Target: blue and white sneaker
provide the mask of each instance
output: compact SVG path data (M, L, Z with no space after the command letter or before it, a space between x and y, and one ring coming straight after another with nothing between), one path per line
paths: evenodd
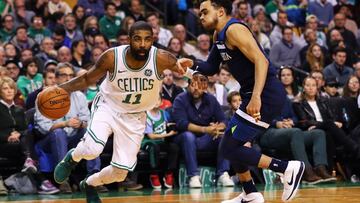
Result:
M289 161L286 169L283 176L283 180L284 188L282 196L282 201L287 202L287 201L291 201L296 195L299 186L305 169L305 165L304 162L298 161Z
M229 200L222 201L221 203L263 203L265 202L264 199L263 195L259 192L255 192L247 194L244 192L241 193L241 194L233 199Z

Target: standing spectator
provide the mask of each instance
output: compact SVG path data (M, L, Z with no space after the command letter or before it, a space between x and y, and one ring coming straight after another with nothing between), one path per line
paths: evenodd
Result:
M1 19L2 24L2 28L0 30L0 40L3 44L4 43L10 40L11 37L15 34L15 30L14 17L12 15L8 14Z
M25 1L23 0L14 0L14 7L15 7L11 14L13 15L15 22L15 27L17 27L23 24L25 24L28 28L31 24L31 18L36 15L35 14L33 11L26 10L25 3Z
M78 5L83 6L85 9L86 16L95 16L99 19L100 18L104 15L104 1L102 0L78 0Z
M43 17L41 16L35 15L31 20L32 24L29 28L28 31L28 35L32 38L39 44L40 44L42 40L46 37L51 37L51 31L44 26Z
M26 100L28 95L42 86L42 82L43 80L42 76L38 71L38 65L35 59L31 58L23 62L23 68L25 72L25 75L20 75L17 81L17 87L24 97L24 100Z
M78 41L74 41L72 44L71 50L72 56L71 64L72 64L77 67L83 67L90 62L89 59L85 58L85 53L86 47L85 42L84 40L80 40Z
M334 14L333 9L333 5L329 2L326 0L317 0L313 1L310 1L308 9L308 13L316 16L319 20L319 24L322 26L328 26L328 25L333 18Z
M105 4L105 15L101 18L99 22L100 28L100 32L103 34L112 42L116 41L116 37L118 33L121 28L120 26L121 24L121 18L117 16L116 15L116 6L114 3L110 2Z
M76 24L76 20L75 16L71 13L68 13L70 14L65 15L64 20L64 27L66 32L65 41L69 41L70 42L70 46L69 49L71 47L71 43L75 41L84 40L82 32L78 29Z
M333 56L334 62L325 67L325 69L323 71L325 78L328 78L335 77L339 83L340 87L343 87L346 81L353 73L353 68L350 67L345 65L345 63L347 55L345 50L341 48L339 48L334 51Z
M165 47L168 45L169 41L173 36L173 35L170 30L167 29L161 26L160 25L159 14L154 12L150 12L146 17L147 22L151 25L152 28L157 30L159 34L158 35L158 43L164 46Z
M130 6L129 8L130 12L130 16L134 18L136 22L137 21L146 21L145 17L143 15L143 11L142 9L140 0L130 0Z
M291 101L295 101L294 100L299 98L300 97L300 93L298 85L296 81L295 80L295 76L294 72L292 68L288 66L282 66L278 74L278 77L285 88L287 94L287 98Z
M210 37L206 34L200 34L197 38L197 51L191 54L193 56L197 59L199 60L206 61L209 55L210 51L210 46L211 42L210 41Z
M197 73L193 78L197 76L201 78L201 84L194 83L190 83L188 87L188 92L184 92L177 96L173 104L173 117L179 133L173 140L180 145L185 158L187 174L190 177L189 182L189 187L194 188L202 187L200 179L196 155L196 150L212 150L217 152L217 168L218 184L224 186L234 186L233 182L230 178L227 172L230 168L229 161L225 160L218 151L218 147L225 129L226 118L219 104L214 96L210 95L205 92L208 82L206 77ZM213 136L219 137L217 139L213 140Z
M60 12L66 15L72 12L72 11L69 5L65 2L61 0L49 0L48 4L48 8L47 10L50 15L54 14L56 12Z
M293 39L293 33L292 28L288 27L284 27L282 30L283 37L282 40L274 44L270 52L270 56L269 57L273 64L278 68L284 65L294 66L295 67L299 67L300 65L300 60L299 53L301 48Z
M162 89L161 94L162 92L161 98L168 100L169 100L172 104L175 99L177 95L183 92L182 88L179 87L174 84L173 72L172 71L167 69L163 71L164 77L162 84Z
M181 40L180 41L184 51L187 55L191 55L192 53L196 52L196 48L192 45L186 42L186 38L187 34L186 28L181 24L178 24L173 27L173 33L174 37L176 37Z
M271 46L270 39L261 31L259 22L256 20L254 20L250 22L249 25L250 28L254 34L255 37L261 46L267 54L269 54Z
M27 36L27 28L24 26L20 26L16 28L16 33L15 37L12 38L10 42L14 45L15 45L18 50L26 49L27 48L32 49L34 53L37 53L39 50L39 46L36 42L35 40L30 37Z

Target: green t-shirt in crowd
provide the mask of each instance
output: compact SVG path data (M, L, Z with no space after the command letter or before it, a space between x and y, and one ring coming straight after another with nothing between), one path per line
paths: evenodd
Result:
M24 76L23 75L18 77L17 84L18 90L21 92L25 99L23 100L26 100L27 96L32 92L41 87L43 82L43 78L42 74L38 73L33 77L35 78L29 79L28 77Z
M115 40L119 31L121 28L121 18L117 16L116 16L112 19L108 18L106 15L102 17L99 22L100 32L106 36L109 40Z

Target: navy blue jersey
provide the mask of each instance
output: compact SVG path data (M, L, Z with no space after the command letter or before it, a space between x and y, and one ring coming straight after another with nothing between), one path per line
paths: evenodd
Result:
M198 65L197 70L207 75L212 75L218 72L220 63L227 63L231 74L241 85L240 93L243 100L240 109L246 112L246 107L251 98L255 82L255 64L248 59L238 48L230 49L225 45L226 37L226 32L229 26L235 23L241 24L247 28L251 32L247 25L244 24L236 19L232 18L224 27L217 35L216 40L212 48L209 56L207 62L203 63L199 62L195 65ZM276 77L276 71L269 60L269 64L266 81L264 87L261 97L262 101L262 107L261 111L262 115L262 120L266 122L271 122L274 113L276 114L278 109L280 114L286 95L284 87ZM258 45L259 48L268 60L267 55L259 44L254 36L253 36ZM274 108L275 112L265 112L266 107Z

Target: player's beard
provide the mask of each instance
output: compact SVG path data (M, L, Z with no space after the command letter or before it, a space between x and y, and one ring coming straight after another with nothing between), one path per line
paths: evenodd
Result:
M207 30L214 30L215 29L217 24L218 24L218 19L217 18L213 18L211 22L210 22L205 25L202 26Z
M147 59L149 55L149 50L143 49L144 48L137 49L137 50L131 47L130 48L130 52L133 57L137 60L143 61ZM145 53L144 55L140 55L139 52Z

